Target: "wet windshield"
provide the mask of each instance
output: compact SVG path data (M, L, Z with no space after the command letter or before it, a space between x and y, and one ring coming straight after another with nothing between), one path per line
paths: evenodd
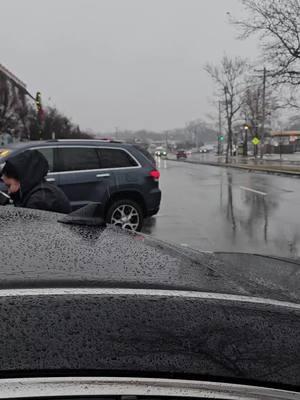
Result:
M48 175L43 172L37 182L26 182L26 188L36 189L42 180L54 188L50 195L63 206L54 209L75 211L95 201L103 204L103 219L119 227L140 231L184 248L208 251L246 252L295 258L300 257L300 229L298 213L300 199L300 147L299 86L300 80L299 33L300 1L210 0L153 0L94 0L34 1L3 0L1 12L3 16L0 29L3 45L0 62L0 166L10 157L31 150L37 150L48 164ZM51 203L29 198L9 181L10 187L16 188L17 206L54 210ZM8 191L2 181L0 190ZM16 178L13 168L8 172Z
M300 399L300 0L0 0L0 399L150 400L235 399Z

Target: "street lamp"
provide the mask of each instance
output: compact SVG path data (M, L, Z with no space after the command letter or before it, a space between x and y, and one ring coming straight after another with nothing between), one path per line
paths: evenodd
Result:
M248 134L250 127L245 123L243 127L244 127L244 135L243 152L243 156L248 156Z

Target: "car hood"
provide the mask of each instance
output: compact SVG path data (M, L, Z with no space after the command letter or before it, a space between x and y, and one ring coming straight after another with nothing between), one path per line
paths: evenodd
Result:
M140 234L132 234L109 227L105 229L93 227L64 225L57 222L59 215L45 212L3 207L0 211L1 252L0 285L0 377L55 375L112 376L182 378L263 385L300 389L300 370L299 359L300 345L299 266L298 262L251 255L201 253L172 246Z
M47 212L9 207L0 207L1 250L0 267L0 288L61 287L144 288L208 292L260 297L300 303L300 265L298 261L250 254L224 253L205 253L182 248L156 240L146 235L126 232L112 227L103 228L95 227L65 225L58 222L59 215Z

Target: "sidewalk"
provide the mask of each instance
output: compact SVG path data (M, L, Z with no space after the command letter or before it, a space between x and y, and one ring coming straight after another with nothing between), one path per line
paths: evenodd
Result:
M229 163L227 164L224 156L218 156L214 154L200 154L194 153L185 161L192 163L226 167L242 169L250 171L255 171L278 174L300 176L300 153L290 154L284 154L280 160L280 155L275 154L269 155L265 155L263 159L251 157L235 156L230 158ZM169 155L170 160L174 160L177 158L173 155Z

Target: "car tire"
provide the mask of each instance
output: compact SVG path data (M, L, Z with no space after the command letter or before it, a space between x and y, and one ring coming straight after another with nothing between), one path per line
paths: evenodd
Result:
M128 199L123 199L115 202L110 206L106 214L106 222L115 226L117 226L123 229L127 229L133 231L139 231L142 229L144 216L142 210L141 206L135 201ZM129 218L130 215L132 215L130 219Z

